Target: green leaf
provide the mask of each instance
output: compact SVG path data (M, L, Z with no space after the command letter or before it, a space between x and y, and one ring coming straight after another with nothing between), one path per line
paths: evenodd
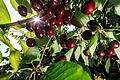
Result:
M93 56L93 55L98 44L97 41L98 43L98 32L96 32L92 37L89 42L88 45L89 43L89 48L91 55L92 58Z
M80 55L81 53L82 55L82 47L78 46L74 53L76 61L77 60L78 62Z
M114 29L113 34L116 40L117 39L119 42L120 40L120 31L118 31L120 30L116 31Z
M120 16L120 9L119 11L120 7L120 0L109 0L108 7L115 7L115 13Z
M96 5L96 8L101 11L102 11L105 5L108 0L94 0Z
M111 7L120 5L120 0L109 0L108 3L108 7Z
M26 53L25 53L23 58L22 61L23 63L27 63L26 62L28 63L31 62L31 61L36 59L40 56L40 52L38 47L32 47L28 48L28 49Z
M24 5L27 9L29 14L28 15L29 17L32 12L32 9L28 1L29 0L10 0L10 1L12 5L15 10L19 10L17 9L20 4Z
M107 73L109 73L110 65L111 67L110 63L110 59L108 58L107 62L106 60L105 69Z
M9 13L3 1L4 0L0 0L0 24L6 24L10 22L11 21Z
M118 6L115 6L115 13L120 16L120 12L119 8L120 10L120 5L116 5Z
M89 21L89 17L81 12L79 8L78 10L76 10L74 17L75 17L74 20L75 20L81 24L85 24Z
M4 73L0 75L0 80L9 80L10 78L10 77L14 74L10 73L7 74Z
M89 74L86 70L83 69L85 66L84 67L81 65L70 62L65 61L61 61L53 65L49 68L48 67L48 71L39 79L42 80L92 80Z
M9 47L11 51L14 51L14 48L11 44L9 38L8 40L7 34L0 34L0 41L2 42Z
M38 39L37 37L36 41L36 45L37 47L41 47L45 45L46 45L49 40L50 39L46 36L42 37L44 38ZM52 42L48 43L51 44L51 43Z
M26 53L28 49L28 46L26 45L26 41L25 41L21 39L19 41L21 46L24 53Z
M52 45L52 47L54 50L54 54L53 55L55 55L55 53L60 52L61 51L61 47L58 43L57 40L55 40Z
M16 72L18 70L20 62L20 52L18 50L14 50L16 51L11 52L9 58L10 64L11 62L11 66Z
M0 50L0 62L2 62L2 54Z
M74 48L71 49L65 54L68 62L69 60L70 62L70 59L72 55Z
M115 52L118 58L120 59L120 47L116 49L115 48Z

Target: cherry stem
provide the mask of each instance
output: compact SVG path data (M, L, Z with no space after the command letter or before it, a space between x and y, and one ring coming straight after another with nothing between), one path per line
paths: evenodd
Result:
M45 47L41 56L41 58L39 63L37 67L40 67L41 65L41 63L43 59L46 49L50 42L53 36L51 36Z

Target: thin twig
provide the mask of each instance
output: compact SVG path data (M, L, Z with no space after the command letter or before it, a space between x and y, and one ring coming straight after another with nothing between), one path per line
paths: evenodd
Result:
M37 67L39 67L40 66L44 56L46 49L50 42L53 36L51 36L45 47L41 56L40 62L39 63Z

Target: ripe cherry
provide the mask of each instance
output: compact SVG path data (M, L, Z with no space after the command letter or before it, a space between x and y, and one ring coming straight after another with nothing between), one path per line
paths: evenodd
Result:
M65 49L67 48L67 46L65 42L61 42L61 47Z
M39 38L40 38L44 37L44 33L42 29L41 31L37 32L35 32L36 37Z
M61 18L57 18L57 27L60 27L63 23L63 19Z
M31 32L33 31L33 29L30 23L28 21L26 24L26 29Z
M52 6L49 4L47 4L43 6L43 9L45 13L49 16L52 16L54 14L53 11Z
M65 11L65 7L62 5L58 5L57 8L56 12L56 16L59 18L60 17L61 19L64 15Z
M34 10L38 12L42 10L43 6L43 2L42 4L41 0L30 0L31 5Z
M100 50L97 52L97 56L101 58L105 57L105 51L104 50Z
M82 11L83 13L87 15L92 13L95 7L95 2L93 0L89 0L89 2L87 2L84 6L83 4Z
M63 54L59 55L58 54L55 58L55 62L57 62L63 60L63 61L67 60L66 56Z
M51 4L54 6L59 5L60 4L60 0L50 0Z
M62 0L63 5L65 5L65 6L69 5L70 1L71 0Z
M61 42L65 42L67 39L67 38L66 34L61 34L63 35L59 35L61 36L59 37Z
M86 56L89 56L90 55L88 49L84 49L86 50L83 50L83 54Z
M49 27L47 30L47 34L50 36L53 36L54 34L54 28L53 27Z
M67 23L72 19L72 13L71 8L70 10L66 10L64 15L63 18L64 22Z
M42 31L41 30L42 28L40 24L38 23L36 23L36 24L32 26L33 30L36 32Z
M35 39L31 38L28 38L26 42L27 46L30 47L34 47L36 43Z
M75 40L71 38L69 39L67 44L68 48L74 48L75 44Z
M19 5L18 7L18 11L21 16L27 16L27 14L28 12L26 7L22 5Z
M118 41L115 40L110 42L110 47L113 48L118 48L120 45Z
M109 57L112 58L113 55L115 55L115 53L114 49L109 47L109 48L106 49L106 51Z
M50 26L55 26L57 23L57 19L55 18L51 18L50 21Z
M92 36L92 31L90 30L85 30L82 34L82 38L86 40L89 40Z
M98 24L96 20L91 20L87 23L87 27L92 31L95 31L97 28Z

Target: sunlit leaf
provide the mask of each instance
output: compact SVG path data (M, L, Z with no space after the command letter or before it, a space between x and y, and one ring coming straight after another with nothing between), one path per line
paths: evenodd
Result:
M11 44L9 38L8 40L7 34L0 34L0 41L2 42L9 47L11 51L14 51L14 48Z
M98 44L98 32L96 32L92 37L89 42L89 48L91 55L92 58L93 56L93 55Z
M87 23L89 21L89 17L81 12L80 9L78 9L75 14L74 17L75 17L74 20L75 20L81 24L82 24L82 25Z
M11 20L10 17L9 13L3 1L4 0L0 0L0 24L3 24L10 23Z
M115 52L118 58L120 59L120 47L116 49L115 48Z
M105 5L108 0L94 0L97 8L98 8L98 10L102 11Z
M11 66L16 72L18 70L20 62L20 52L16 50L14 51L13 51L10 53L9 60L11 64Z
M66 62L65 60L65 62L61 61L51 66L48 70L40 79L41 80L92 80L89 74L86 70L83 69L83 65L82 67L81 65L70 62ZM85 66L84 67L85 69Z
M78 46L74 53L76 61L77 60L78 62L81 52L82 54L82 48L79 46Z
M19 41L21 46L24 53L26 53L28 49L28 46L26 45L26 41L25 41L21 39Z
M68 62L69 60L70 62L70 59L72 55L74 48L71 49L65 54Z
M0 62L2 62L2 54L0 50Z
M106 60L105 68L107 73L109 73L110 66L111 62L110 64L110 59L108 58L107 62Z
M58 40L55 40L52 45L52 46L54 50L54 54L53 55L56 53L61 51L61 48L57 41Z

